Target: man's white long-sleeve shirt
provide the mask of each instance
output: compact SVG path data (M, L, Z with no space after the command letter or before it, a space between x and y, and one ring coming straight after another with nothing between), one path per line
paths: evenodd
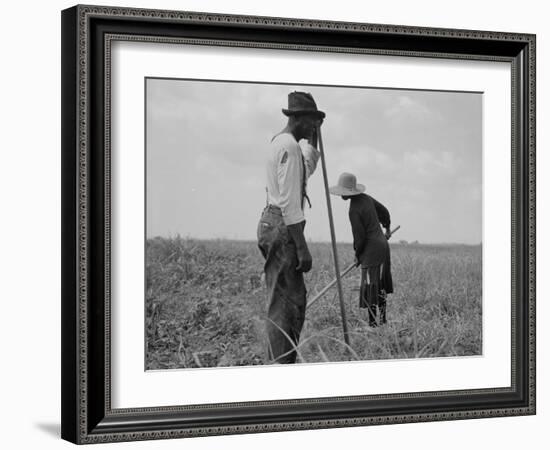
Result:
M305 220L303 209L303 190L310 175L315 171L320 155L319 151L305 140L298 143L290 133L281 133L272 140L269 146L266 165L267 175L267 189L268 203L281 208L284 224L289 225L299 223Z

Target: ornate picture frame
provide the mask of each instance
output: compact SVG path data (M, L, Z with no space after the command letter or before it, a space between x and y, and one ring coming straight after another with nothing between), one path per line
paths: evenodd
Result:
M62 437L77 444L339 427L535 414L535 35L525 34L293 19L90 6L79 6L62 11ZM111 184L115 175L111 172L111 47L117 41L251 48L427 58L505 62L511 65L511 230L511 385L487 388L287 399L129 408L112 408L112 380L111 334L115 325L111 321Z

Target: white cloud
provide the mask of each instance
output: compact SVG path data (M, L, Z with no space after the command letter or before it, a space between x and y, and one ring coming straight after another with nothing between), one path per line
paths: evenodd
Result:
M390 105L383 113L386 118L390 120L398 118L400 119L404 118L408 119L413 118L417 120L432 120L436 117L431 109L418 101L413 99L410 95L402 94L397 97L395 102Z
M403 168L410 173L422 176L438 176L436 177L446 176L451 173L456 169L454 155L448 151L443 151L439 152L435 151L418 150L414 151L406 151L403 156Z

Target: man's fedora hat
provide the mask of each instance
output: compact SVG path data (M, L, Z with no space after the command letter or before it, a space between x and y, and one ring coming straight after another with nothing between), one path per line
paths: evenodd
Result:
M357 195L365 191L365 186L357 183L356 176L350 173L343 173L339 176L338 185L330 187L330 193L334 195L343 196L352 196Z
M325 113L317 109L317 106L311 94L304 92L295 91L288 94L288 109L282 109L283 114L287 116L295 115L310 114L321 118L325 118Z

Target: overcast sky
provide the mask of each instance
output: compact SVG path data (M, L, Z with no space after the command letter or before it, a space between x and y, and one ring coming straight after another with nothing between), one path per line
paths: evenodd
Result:
M148 79L146 84L147 220L147 236L174 236L255 240L257 223L265 202L264 158L271 137L285 126L286 119L280 109L287 106L287 94L295 89L312 92L319 108L327 113L322 129L330 185L335 184L342 171L353 172L369 193L389 209L393 226L402 225L395 239L431 243L480 243L482 234L482 94L338 87L276 85L223 82ZM306 209L306 238L313 241L330 241L330 234L320 162L318 169L309 180L308 191L313 209ZM338 197L331 197L338 241L352 242L351 230L347 214L348 204Z

